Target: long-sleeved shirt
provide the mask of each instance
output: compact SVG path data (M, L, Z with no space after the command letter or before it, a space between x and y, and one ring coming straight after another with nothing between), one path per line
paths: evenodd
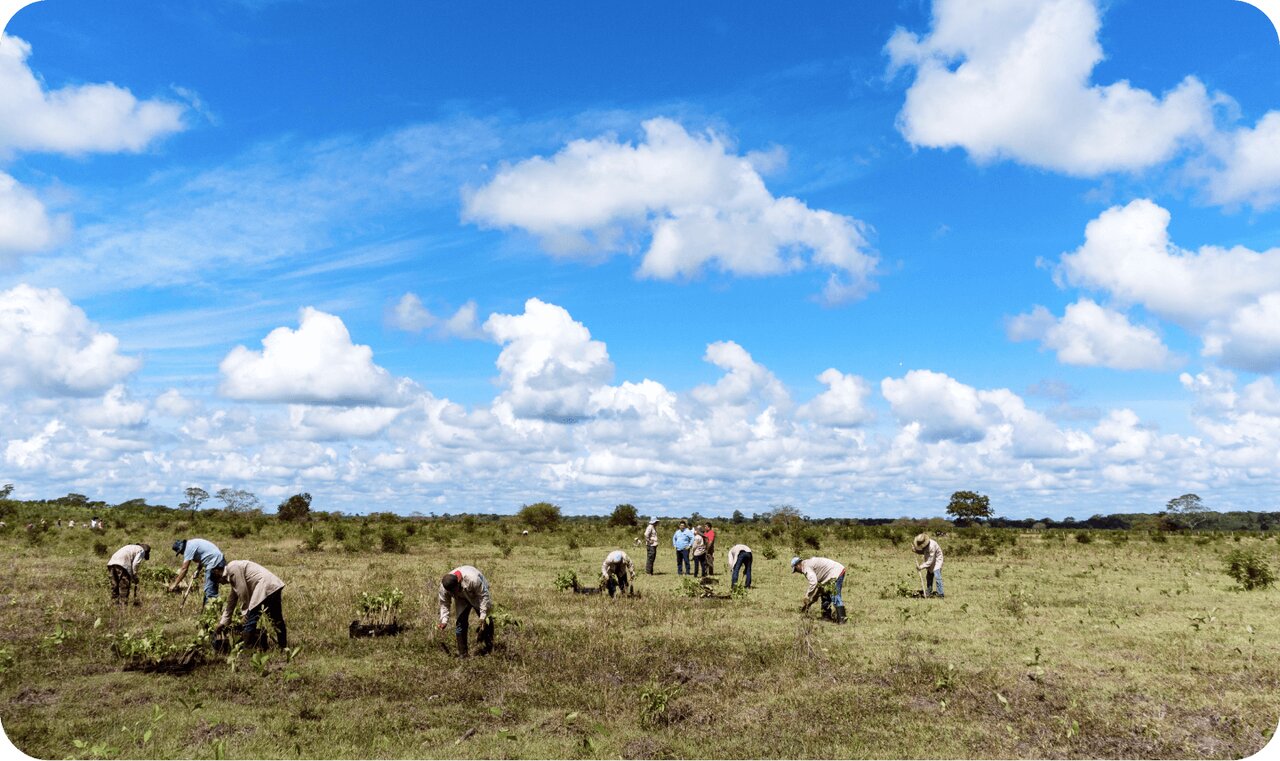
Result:
M689 548L694 543L694 532L686 527L685 529L677 530L673 535L672 539L673 545L676 550L681 550Z
M936 540L930 539L926 548L923 554L924 558L918 566L919 569L924 570L938 571L942 568L943 562L943 552Z
M117 566L126 569L132 577L136 578L139 565L143 560L144 548L138 544L130 544L122 547L115 552L108 562L108 566Z
M219 548L210 541L200 538L193 538L186 542L183 556L184 560L200 564L207 570L219 567L225 563L224 555Z
M621 577L624 572L629 580L634 580L635 575L633 563L624 551L616 550L607 555L602 564L601 575L606 582L611 574Z
M649 524L646 528L644 534L645 541L647 546L656 547L659 543L658 535L654 524Z
M223 573L229 588L227 600L220 623L224 625L230 622L235 607L238 601L244 610L250 610L259 605L270 595L284 588L284 583L273 573L255 562L246 560L237 560L226 564Z
M443 584L440 584L438 593L439 607L439 620L441 624L447 624L451 605L457 599L465 602L477 610L479 618L483 619L490 613L491 601L488 582L481 572L473 566L463 565L449 572L460 580L460 588L456 594L450 593Z
M731 547L728 552L727 557L728 567L731 568L735 565L740 553L745 552L749 554L752 552L750 548L743 544L738 544Z
M692 556L699 557L705 555L707 547L705 537L701 534L696 534L693 541L692 548Z
M809 586L806 592L806 600L812 600L818 593L819 587L828 581L834 580L845 573L845 566L835 561L821 557L813 557L801 562L799 566L809 582Z

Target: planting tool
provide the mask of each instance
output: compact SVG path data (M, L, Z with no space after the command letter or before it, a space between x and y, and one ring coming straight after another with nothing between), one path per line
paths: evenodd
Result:
M917 568L921 583L922 597L927 598L929 597L929 591L926 584L926 575L924 570Z
M180 611L185 609L185 605L194 585L196 574L192 574L189 578L186 588L183 595Z

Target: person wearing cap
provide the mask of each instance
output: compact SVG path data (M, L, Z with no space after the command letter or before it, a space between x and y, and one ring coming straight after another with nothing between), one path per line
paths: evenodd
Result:
M621 550L616 550L609 553L602 563L601 576L601 584L606 587L611 598L615 596L615 591L626 593L635 575L633 564L627 554Z
M943 553L937 541L929 537L927 533L921 533L913 539L913 550L916 554L925 556L917 567L926 573L924 589L926 597L930 595L936 584L936 596L940 598L944 597L943 584L941 573L943 562Z
M659 541L656 526L659 519L652 516L644 532L644 538L646 546L646 573L653 576Z
M743 544L737 544L730 548L727 555L727 562L731 569L731 589L737 585L740 569L745 571L745 588L752 588L752 569L753 557L751 549Z
M133 591L133 605L139 605L138 592L140 585L137 574L140 563L150 558L150 546L144 543L126 545L118 549L109 560L107 565L112 585L111 598L113 603L128 604L131 590Z
M451 603L456 612L455 635L459 657L467 657L469 653L468 644L469 614L475 608L480 624L481 655L488 654L493 647L493 624L490 616L491 600L488 582L479 570L469 564L456 568L443 576L438 590L439 610L438 629L442 630L447 626Z
M223 631L230 623L238 601L245 612L241 635L246 647L264 647L268 644L257 627L261 616L265 613L277 635L277 643L282 650L287 649L287 629L281 606L282 589L286 586L276 575L255 562L246 560L238 560L213 568L208 574L218 583L225 583L230 587L222 616L215 628L215 634Z
M806 612L814 601L820 599L823 617L829 618L836 623L844 623L846 619L842 596L842 588L846 570L844 566L828 558L814 557L804 560L794 556L791 561L793 572L804 574L809 583L801 613ZM834 593L825 592L824 585L829 582L834 582ZM834 614L832 609L834 603Z
M681 520L677 531L673 533L672 540L676 555L677 569L677 575L692 574L690 567L689 550L694 541L694 533L689 529L686 521Z
M202 604L218 596L219 584L212 571L223 568L226 564L225 557L219 548L210 541L200 538L195 538L188 540L176 539L172 546L174 553L183 557L183 562L178 573L169 588L169 592L177 592L181 582L185 577L192 563L199 565L205 571L204 594Z

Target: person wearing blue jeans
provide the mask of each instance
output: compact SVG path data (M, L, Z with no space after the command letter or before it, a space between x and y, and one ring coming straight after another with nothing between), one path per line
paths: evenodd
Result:
M820 599L822 608L823 616L838 624L843 624L846 620L845 609L842 598L842 588L846 569L841 563L822 557L815 557L804 560L794 556L791 561L793 572L804 574L809 583L801 613L807 611L813 602ZM824 586L829 582L833 583L833 590L829 594Z
M172 546L174 553L183 557L183 563L169 588L169 592L177 592L180 583L185 577L192 563L199 565L205 573L203 604L209 600L218 597L219 585L214 571L221 569L226 565L225 557L219 548L210 541L200 538L194 538L190 540L175 540Z
M753 557L751 549L747 545L739 544L728 549L727 561L731 569L731 589L737 586L740 569L745 571L745 587L749 589L752 585L752 569Z
M675 549L678 575L692 574L689 552L694 540L694 532L688 528L687 522L682 520L679 524L679 529L673 533L672 542Z

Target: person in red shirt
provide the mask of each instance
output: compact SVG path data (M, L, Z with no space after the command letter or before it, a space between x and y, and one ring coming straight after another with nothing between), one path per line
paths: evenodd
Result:
M706 550L704 559L705 569L705 574L709 575L714 574L714 545L716 534L714 530L709 522L705 522L703 528L703 534L706 544Z

